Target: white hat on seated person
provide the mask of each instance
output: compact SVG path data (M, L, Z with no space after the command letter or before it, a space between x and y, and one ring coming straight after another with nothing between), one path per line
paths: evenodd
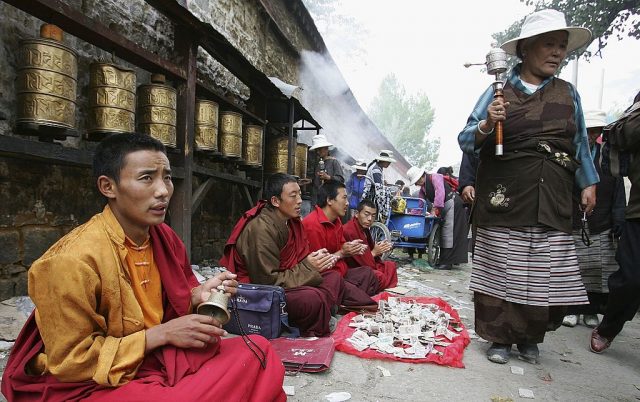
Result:
M406 173L408 178L411 185L415 185L418 180L425 174L425 170L417 167L416 166L412 166Z
M334 147L332 146L334 145L327 141L326 135L322 134L318 134L312 137L312 144L310 148L308 149L311 151L319 148L328 147Z
M590 110L584 112L585 126L586 128L603 127L607 125L606 117L606 113L601 110Z
M527 16L521 27L520 35L516 38L507 41L500 46L505 52L512 55L516 55L517 43L521 40L533 37L541 34L560 30L567 31L568 35L567 53L582 47L590 42L592 36L589 29L581 27L569 27L566 23L565 16L562 12L551 9L545 9L533 13Z

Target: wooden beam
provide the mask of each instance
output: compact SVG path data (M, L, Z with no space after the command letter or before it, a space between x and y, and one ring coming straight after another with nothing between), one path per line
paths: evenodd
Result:
M106 26L88 17L76 9L58 0L2 0L5 2L44 21L58 25L66 32L102 49L114 53L119 57L146 70L156 72L163 72L172 79L186 79L186 71L181 67L143 48Z
M36 141L16 136L0 135L0 155L15 158L28 159L61 165L88 167L92 167L93 151L65 147L58 143L51 143Z
M251 195L246 185L239 185L241 188L241 193L243 193L246 201L247 201L248 205L248 209L250 209L254 207L254 205L255 205Z
M218 172L212 169L200 166L195 165L193 168L193 173L216 178L222 181L234 184L241 184L246 185L251 187L260 188L261 186L260 182L242 178L232 174L226 173Z
M209 191L216 182L213 178L209 178L197 188L192 197L192 205L191 210L192 214L195 212L206 196Z
M196 84L197 65L196 67L197 45L196 40L188 30L176 29L175 42L175 47L180 53L180 60L184 66L187 73L187 79L179 84L177 90L177 115L176 134L177 146L182 152L178 160L178 165L184 169L184 180L176 183L174 195L170 205L172 227L184 242L187 252L190 257L191 249L192 187L193 149L195 143L194 134Z

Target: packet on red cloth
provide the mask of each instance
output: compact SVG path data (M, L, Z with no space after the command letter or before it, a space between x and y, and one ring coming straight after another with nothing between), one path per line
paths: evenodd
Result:
M270 340L273 348L280 357L284 366L287 371L300 372L321 372L327 370L330 366L335 351L333 339L329 337L323 338L281 338L283 337Z

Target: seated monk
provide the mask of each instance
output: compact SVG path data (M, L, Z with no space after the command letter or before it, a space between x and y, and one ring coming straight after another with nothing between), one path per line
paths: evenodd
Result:
M360 240L369 246L361 255L354 255L346 259L347 263L350 267L368 266L373 268L373 271L379 283L378 293L388 288L395 287L398 281L396 263L391 261L382 261L380 256L392 249L393 243L387 240L374 243L373 239L370 232L370 228L374 220L377 210L375 204L371 201L365 199L359 203L354 217L343 226L343 231L345 239L349 241Z
M141 134L115 134L104 139L97 147L94 159L94 171L99 192L106 198L107 204L103 211L59 240L30 267L28 282L29 295L36 307L16 341L2 379L2 392L8 400L51 401L230 400L255 401L287 399L282 389L284 369L279 358L264 338L252 335L249 339L265 353L259 361L240 337L221 340L225 333L218 321L211 317L192 313L194 307L207 300L212 290L217 288L232 296L236 291L236 276L230 273L222 273L200 285L192 273L184 245L175 232L163 222L173 190L170 166L163 144L151 137Z
M232 272L237 272L239 282L279 286L285 289L289 319L291 324L299 328L302 336L327 336L330 332L329 324L332 306L337 305L342 299L344 284L339 272L330 270L338 259L324 249L310 252L309 244L300 219L300 212L302 201L300 188L294 176L280 173L270 176L265 185L264 194L267 201L261 200L258 205L245 213L237 223L227 243L220 263Z
M345 185L337 180L327 180L318 190L317 204L314 210L303 219L303 225L312 249L325 248L339 259L332 269L337 271L343 276L345 283L343 306L362 306L376 303L369 297L377 293L379 285L375 275L370 267L349 267L344 259L353 255L361 255L368 246L361 240L347 242L344 237L341 219L346 213L348 208L348 200Z

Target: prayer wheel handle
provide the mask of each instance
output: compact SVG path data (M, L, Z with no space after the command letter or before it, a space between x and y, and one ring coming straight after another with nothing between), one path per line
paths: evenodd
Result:
M503 121L497 121L495 125L495 155L499 156L503 155ZM498 99L504 102L503 85L502 81L497 81L493 83L494 87L494 99Z

